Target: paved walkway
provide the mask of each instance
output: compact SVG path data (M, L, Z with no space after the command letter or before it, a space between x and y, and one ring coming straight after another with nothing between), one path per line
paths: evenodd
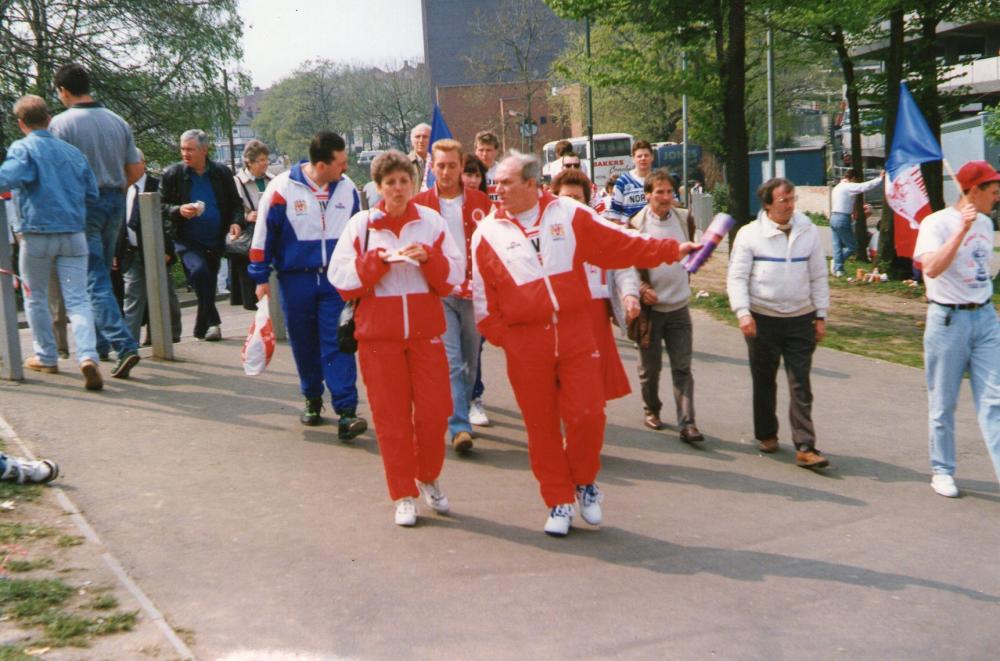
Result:
M606 495L604 528L577 527L567 539L551 539L540 532L546 515L528 466L523 428L496 349L485 353L488 411L493 421L468 460L448 456L442 480L454 508L449 518L425 514L414 530L395 527L374 439L370 432L349 445L337 442L334 425L305 429L296 421L300 403L289 348L283 344L263 377L244 377L238 358L248 313L223 306L225 342L210 345L185 338L174 364L144 360L126 383L110 379L103 393L88 393L68 360L61 375L29 374L26 383L0 383L0 413L39 453L60 460L63 485L102 538L173 626L193 632L192 650L203 659L264 658L279 651L309 658L902 658L991 658L1000 649L999 492L965 392L959 413L959 483L966 496L952 501L933 494L928 485L924 386L922 372L820 348L813 373L820 446L834 465L822 474L796 468L787 444L777 456L760 456L751 442L749 376L739 331L695 314L697 419L708 440L698 449L682 445L674 433L644 430L636 394L611 403L601 483ZM622 345L621 351L635 388L635 351ZM185 333L190 334L192 310L185 310Z

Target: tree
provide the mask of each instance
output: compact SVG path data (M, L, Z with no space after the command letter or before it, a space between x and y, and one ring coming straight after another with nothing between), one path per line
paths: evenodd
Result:
M335 130L343 134L349 143L372 147L407 149L407 141L411 127L427 119L430 100L422 68L404 64L395 68L382 69L338 64L324 60L303 63L295 73L276 84L267 94L261 104L260 112L253 121L254 130L278 151L296 159L308 156L308 145L314 133L320 130Z
M884 9L884 3L879 0L844 0L839 3L817 3L806 0L792 3L781 3L771 18L775 28L796 38L799 43L806 46L815 56L824 57L832 50L835 54L843 77L844 92L851 131L851 168L856 181L864 181L862 147L862 131L859 82L855 70L855 59L851 49L857 44L867 42L866 32L872 23L877 22ZM857 240L856 258L861 261L868 261L867 248L867 223L862 209L863 201L860 196L856 200L856 215L855 232Z
M544 93L548 86L549 66L561 48L567 27L553 16L539 0L501 0L494 12L476 11L471 23L473 34L477 36L478 46L465 59L471 75L485 82L517 82L525 105L525 125L533 124L533 100L540 93ZM533 139L529 132L527 151L533 151Z
M150 161L168 162L177 158L177 139L182 131L195 127L211 130L220 125L225 109L225 96L221 84L221 67L241 57L242 25L236 12L237 0L167 0L152 3L141 0L0 0L0 111L8 119L14 99L30 92L51 100L50 106L57 109L51 75L61 64L77 60L90 69L94 95L132 124L138 142ZM0 127L0 144L5 144L16 134L9 123ZM238 76L237 87L246 86L246 77Z
M611 4L601 0L546 0L560 16L577 19L589 16L596 24L625 25L648 38L656 54L677 47L687 53L690 66L685 73L677 76L676 93L684 92L706 103L706 112L695 119L718 126L717 140L711 141L724 164L728 194L728 209L740 226L749 220L749 182L748 139L746 115L746 39L747 17L745 0L733 0L726 2L702 2L695 0L619 0ZM624 56L619 59L625 73L638 77L656 75L647 65L650 59L644 58L628 61L626 51L621 51ZM706 126L702 135L706 138L712 129Z

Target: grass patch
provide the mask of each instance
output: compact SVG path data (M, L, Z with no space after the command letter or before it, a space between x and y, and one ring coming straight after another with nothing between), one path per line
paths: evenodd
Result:
M838 305L838 320L827 326L827 334L820 346L919 368L923 368L923 330L912 317L886 313L855 305ZM734 313L730 310L727 296L710 292L708 297L692 298L692 307L704 310L732 326L739 326Z
M42 558L37 560L9 560L6 564L6 569L14 573L23 573L41 569L48 569L53 567L53 560L50 558Z
M48 527L7 522L0 522L0 544L7 544L19 541L49 537L56 534L56 529Z
M76 590L62 581L51 579L40 580L28 579L17 579L0 582L0 602L3 606L3 614L25 625L41 627L43 631L42 640L32 641L33 645L47 645L55 647L75 646L84 648L91 637L107 635L132 630L136 623L138 615L136 611L110 613L91 618L64 609ZM118 601L112 595L103 595L92 600L87 606L92 609L110 610L118 606ZM0 656L0 661L6 658L19 658L16 654L20 648L11 647L4 652L8 657Z
M18 484L10 482L0 482L0 501L12 500L24 502L32 502L37 500L40 496L42 492L42 486L34 484Z
M94 598L90 603L89 608L97 610L110 610L116 608L119 604L118 600L113 595L105 594Z
M2 645L0 648L0 661L34 661L38 658L27 655L23 650L26 649L20 646Z
M62 548L66 548L81 545L84 541L83 537L71 535L60 535L57 540L57 545Z

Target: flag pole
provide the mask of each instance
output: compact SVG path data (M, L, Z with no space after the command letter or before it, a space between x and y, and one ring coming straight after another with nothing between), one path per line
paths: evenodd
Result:
M951 179L957 188L960 195L960 200L968 202L965 194L962 190L960 185L954 172L947 159L943 157L942 161L945 168Z

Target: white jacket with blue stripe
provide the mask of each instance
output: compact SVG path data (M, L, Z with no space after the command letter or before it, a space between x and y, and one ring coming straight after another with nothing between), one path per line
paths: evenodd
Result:
M825 319L829 305L829 293L826 263L818 229L805 215L797 212L793 213L791 233L786 236L762 209L757 218L740 229L732 247L727 279L727 289L731 307L738 317L754 312L770 316L785 317L799 316L815 311L817 317Z

